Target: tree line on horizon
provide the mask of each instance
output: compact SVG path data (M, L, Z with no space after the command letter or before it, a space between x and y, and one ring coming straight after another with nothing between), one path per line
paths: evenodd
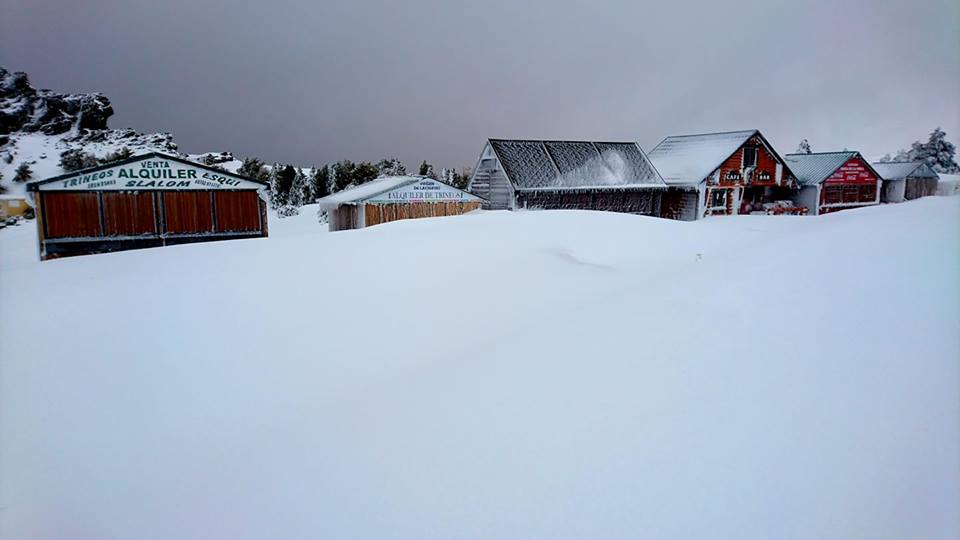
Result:
M356 162L343 160L330 164L306 169L289 164L275 163L269 166L263 161L257 158L245 158L236 174L267 182L269 189L271 207L281 215L294 215L300 207L337 192L364 184L382 176L403 176L409 174L404 164L398 158L385 158L376 163L366 161ZM424 160L419 166L416 174L434 179L465 190L472 171L466 167L459 172L454 169L442 169L438 175L433 166Z

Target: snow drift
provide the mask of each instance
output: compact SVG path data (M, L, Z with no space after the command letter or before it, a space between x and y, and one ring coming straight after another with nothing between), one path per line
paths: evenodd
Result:
M815 218L748 216L685 223L623 215L571 211L496 213L393 223L359 231L326 234L310 212L272 223L271 238L174 247L36 263L33 232L23 226L0 232L0 531L1 537L196 538L226 537L851 538L956 538L960 532L960 282L960 198L929 198Z

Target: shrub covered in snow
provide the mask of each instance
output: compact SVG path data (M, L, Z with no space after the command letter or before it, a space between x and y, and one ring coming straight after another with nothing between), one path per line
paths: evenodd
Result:
M28 181L33 178L33 173L30 167L27 163L21 163L17 168L13 180L20 183Z
M296 216L300 214L300 209L298 206L287 204L281 206L276 209L277 216L281 218Z

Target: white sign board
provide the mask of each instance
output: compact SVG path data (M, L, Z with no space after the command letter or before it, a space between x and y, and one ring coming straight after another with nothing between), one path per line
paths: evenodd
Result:
M393 203L416 202L461 202L480 201L479 197L432 179L424 178L417 182L403 186L391 191L377 195L364 201L370 203Z
M196 190L263 189L265 185L177 161L159 157L154 157L91 172L81 173L39 185L39 191L96 191L107 190L116 191L147 190Z

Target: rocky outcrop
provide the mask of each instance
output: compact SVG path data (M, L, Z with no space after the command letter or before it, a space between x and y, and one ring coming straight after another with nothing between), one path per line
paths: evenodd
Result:
M13 181L17 168L24 165L31 169L35 178L45 178L112 160L120 156L156 151L171 154L179 154L178 147L170 133L141 133L131 129L109 129L108 122L114 111L107 96L97 93L61 93L50 90L39 90L31 86L27 74L20 72L13 73L0 66L0 189L22 191L24 184Z
M75 128L79 131L86 130L106 130L108 119L114 112L109 100L106 96L98 93L76 94L66 94L44 89L38 90L30 85L27 74L22 72L12 73L0 67L0 135L8 134L19 131L28 133L39 132L49 135L63 134Z

